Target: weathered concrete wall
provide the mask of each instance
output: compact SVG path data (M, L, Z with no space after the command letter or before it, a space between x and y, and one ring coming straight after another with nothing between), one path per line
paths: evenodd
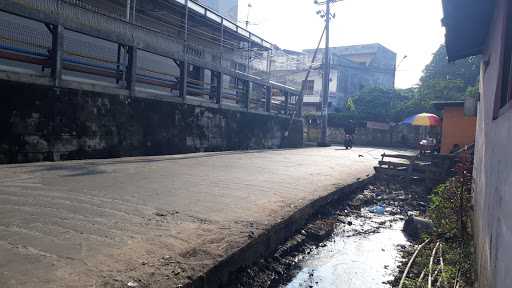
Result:
M511 149L512 131L512 113L510 109L495 119L494 109L495 101L499 98L497 89L500 70L502 69L501 56L503 48L504 28L507 20L505 4L508 0L498 0L497 6L488 40L487 50L483 58L481 97L478 114L474 174L474 203L475 215L474 220L476 253L478 265L477 269L478 283L475 287L510 287L512 280L512 227L512 153Z
M279 116L203 107L150 99L137 98L127 99L90 92L71 90L62 90L58 94L50 88L0 81L1 96L0 102L0 163L13 163L52 160L56 160L173 154L194 152L287 147L302 147L302 120L296 120L290 131L287 143L282 143L282 134L288 127L290 119Z
M411 126L398 126L388 130L384 130L368 128L357 128L356 134L354 137L354 145L363 146L390 147L416 148L420 135L419 129ZM329 128L329 139L330 143L339 144L343 144L345 137L344 128ZM305 132L304 141L309 142L319 142L320 129L318 128L305 127Z

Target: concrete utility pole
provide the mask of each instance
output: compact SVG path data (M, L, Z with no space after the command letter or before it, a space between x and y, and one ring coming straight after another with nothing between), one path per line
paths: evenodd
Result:
M330 4L342 1L343 0L327 0L324 2L320 2L315 0L315 4L321 5L325 5L325 11L317 11L317 13L321 18L325 18L326 23L325 26L326 31L325 40L325 47L323 63L323 72L322 101L322 120L320 140L318 144L320 146L329 146L328 139L328 106L330 90L330 70L331 70L329 33L330 29L330 21L331 17L335 19L335 14L331 14L331 10Z
M322 107L322 114L323 112L321 131L320 146L328 146L328 105L330 90L330 72L331 66L329 46L330 44L330 7L330 0L326 0L325 4L326 6L326 26L324 62L323 84Z
M248 29L249 29L250 20L249 22L250 17L249 19L250 14L250 10L252 7L251 3L248 3L247 14L245 24L245 28Z

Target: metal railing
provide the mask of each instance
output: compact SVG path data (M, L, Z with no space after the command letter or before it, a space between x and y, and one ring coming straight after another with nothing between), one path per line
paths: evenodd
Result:
M209 62L191 58L185 53L164 53L149 40L151 36L136 38L140 34L137 30L146 29L121 19L114 20L125 24L115 23L112 33L122 30L118 27L125 26L119 35L105 35L96 31L94 27L78 28L80 23L74 23L70 17L78 13L68 6L63 10L59 3L76 4L78 9L88 9L89 14L93 9L76 0L53 0L35 1L32 10L17 10L17 0L5 0L13 5L0 5L0 46L0 70L17 73L24 71L31 75L37 75L38 83L45 79L49 85L60 87L68 87L97 90L103 85L115 93L134 96L153 94L158 95L159 99L174 98L174 101L209 103L221 107L229 106L248 111L287 114L294 108L293 98L300 92L292 88L272 82L266 78L258 77L237 71L237 69L226 69L226 65L213 65ZM53 19L32 12L41 9L47 12L49 7L70 15L53 15ZM111 17L105 23L110 23L115 17L95 12L97 15L76 16L84 20L99 19L98 17ZM172 44L173 40L167 35L152 31L162 39L168 39L166 44ZM126 42L121 34L127 32L134 38ZM212 18L211 13L206 9L206 17ZM24 77L19 81L28 81L33 78Z

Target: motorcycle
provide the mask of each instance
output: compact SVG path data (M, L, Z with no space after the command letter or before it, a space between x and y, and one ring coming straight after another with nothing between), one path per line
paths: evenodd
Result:
M352 135L346 134L345 137L344 145L347 150L350 149L352 149L353 144L353 140Z

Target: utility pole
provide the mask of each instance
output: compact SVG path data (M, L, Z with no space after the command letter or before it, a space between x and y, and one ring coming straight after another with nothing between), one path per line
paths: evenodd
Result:
M296 106L291 115L289 124L287 129L284 134L282 139L283 139L282 143L287 143L283 141L288 141L288 135L290 131L297 113L302 118L303 111L302 106L303 108L303 103L305 84L308 80L311 72L315 63L322 41L326 31L325 25L323 30L317 46L315 50L312 58L311 63L307 71L305 78L302 83L300 93L296 102ZM267 70L270 71L270 69Z
M250 20L249 22L250 17L249 19L250 14L250 10L252 7L251 3L248 3L247 16L246 15L245 28L247 29L249 28Z
M329 36L330 32L330 0L326 0L325 4L326 6L326 23L325 27L326 27L324 59L323 85L322 89L323 93L322 98L322 115L323 113L321 129L320 146L329 146L328 141L328 104L330 91L330 50L329 52L330 38Z
M251 47L252 49L250 42L247 42L247 60L246 73L250 74L250 67L252 54L251 51ZM247 7L247 12L246 21L244 21L245 25L245 29L248 30L249 28L250 20L249 22L250 16L250 11L252 7L251 3L248 3Z
M331 16L334 20L336 14L331 14L331 4L342 1L343 0L325 0L325 2L320 2L317 0L315 0L315 4L321 5L325 5L325 11L317 11L317 13L321 18L325 18L326 23L325 24L326 35L325 36L325 47L323 63L323 80L321 101L322 105L321 116L322 114L322 120L320 140L318 144L320 146L329 146L328 139L328 106L330 90L330 72L331 68L330 53L330 41L329 37L330 25Z

